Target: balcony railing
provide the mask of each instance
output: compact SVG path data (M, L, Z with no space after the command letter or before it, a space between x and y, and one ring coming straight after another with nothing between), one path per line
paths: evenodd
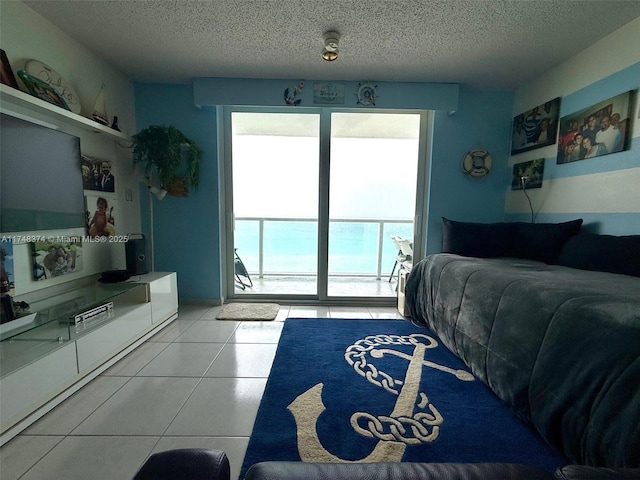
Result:
M315 275L317 268L317 220L311 218L235 217L235 246L249 273L259 278L270 275ZM329 276L357 276L381 278L390 274L397 252L390 235L398 235L407 238L413 237L413 221L400 219L332 219L329 223Z

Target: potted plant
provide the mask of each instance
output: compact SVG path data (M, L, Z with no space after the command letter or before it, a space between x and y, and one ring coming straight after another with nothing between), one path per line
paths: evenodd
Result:
M196 143L189 139L179 130L175 126L152 125L132 136L133 142L133 165L143 164L145 176L149 183L155 173L163 189L167 190L169 195L178 196L187 196L189 188L197 189L199 181L199 171L202 152Z

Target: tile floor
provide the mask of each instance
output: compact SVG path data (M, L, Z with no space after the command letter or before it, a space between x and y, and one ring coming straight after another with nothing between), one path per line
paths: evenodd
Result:
M0 480L101 480L130 479L150 454L173 448L200 447L225 450L230 460L232 479L237 479L284 321L288 317L375 318L402 318L393 307L372 308L311 306L281 306L277 319L272 322L239 322L214 320L220 308L181 304L178 319L5 445L0 450Z

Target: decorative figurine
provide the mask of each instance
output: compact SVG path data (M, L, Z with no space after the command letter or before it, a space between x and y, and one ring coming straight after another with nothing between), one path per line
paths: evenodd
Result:
M103 85L97 98L94 107L92 115L93 120L103 125L109 125L108 117L106 111L104 96L104 85Z

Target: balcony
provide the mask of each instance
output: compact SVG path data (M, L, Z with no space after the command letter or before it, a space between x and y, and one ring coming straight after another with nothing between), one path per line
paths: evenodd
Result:
M317 253L318 239L317 220L309 218L294 218L235 217L235 247L250 276L253 285L244 290L236 283L235 294L315 295L317 291ZM413 224L412 220L386 219L335 219L329 221L328 297L373 297L388 298L395 297L395 278L389 282L397 251L391 239L391 234L409 238L413 237Z

